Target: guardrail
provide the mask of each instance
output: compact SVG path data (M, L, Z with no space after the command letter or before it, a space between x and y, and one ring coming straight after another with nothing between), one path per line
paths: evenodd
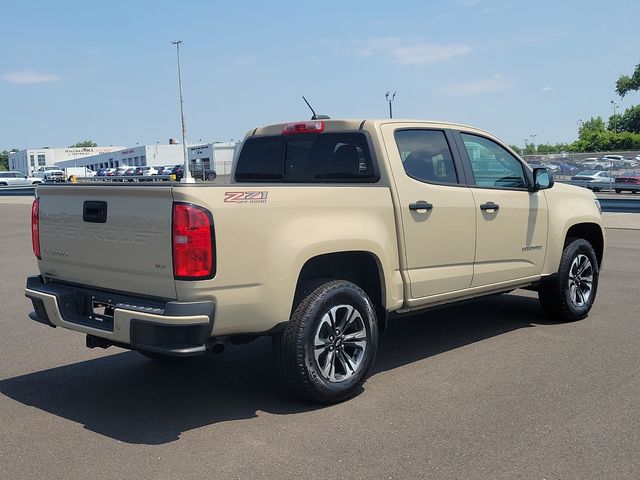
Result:
M128 182L154 182L169 181L171 176L167 175L136 176L132 175L130 176L102 176L86 177L78 178L78 182L82 183L89 182L117 182L121 183Z
M20 185L21 186L0 186L0 195L7 196L24 196L26 195L35 196L36 185L28 185L24 186Z
M600 204L603 212L633 213L640 213L640 199L607 198L597 198Z

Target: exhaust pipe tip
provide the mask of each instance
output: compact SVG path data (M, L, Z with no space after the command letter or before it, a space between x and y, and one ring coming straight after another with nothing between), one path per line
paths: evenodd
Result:
M217 354L222 354L224 351L226 347L225 343L217 339L212 338L207 342L206 346L212 353Z

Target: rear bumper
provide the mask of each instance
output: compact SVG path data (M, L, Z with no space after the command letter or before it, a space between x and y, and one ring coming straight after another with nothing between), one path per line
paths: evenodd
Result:
M54 327L62 327L106 340L105 344L111 344L133 349L175 356L190 356L202 354L206 351L205 344L211 335L215 314L215 305L213 301L185 302L170 301L166 302L148 300L118 292L109 292L76 286L49 282L44 284L40 276L32 276L27 279L25 296L32 301L35 310L28 315L33 320ZM113 306L113 314L102 317L94 314L92 306L94 302L106 303Z

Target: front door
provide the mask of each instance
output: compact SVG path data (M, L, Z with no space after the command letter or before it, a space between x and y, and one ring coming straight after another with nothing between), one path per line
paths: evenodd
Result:
M419 299L469 288L472 280L476 233L475 205L472 193L464 182L459 159L454 159L450 145L452 138L445 130L424 128L418 123L390 123L381 125L383 138L390 163L400 212L398 222L401 226L404 249L404 268L410 287L410 298Z
M531 192L528 187L531 182L521 161L496 142L483 136L461 132L460 137L469 161L473 177L470 181L471 191L475 199L477 224L477 243L472 286L485 286L538 275L541 273L546 252L548 212L545 194L541 191Z

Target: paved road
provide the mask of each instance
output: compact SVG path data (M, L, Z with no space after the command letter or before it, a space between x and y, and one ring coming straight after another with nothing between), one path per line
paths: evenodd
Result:
M638 312L640 269L640 230L608 230L609 241L597 304L588 320L560 325L546 322L532 293L519 291L466 306L450 307L414 318L395 321L384 335L374 373L358 397L343 404L320 408L299 402L282 391L275 382L268 341L260 341L176 367L159 367L135 353L112 348L104 351L85 349L83 335L39 325L26 319L29 304L22 295L23 279L36 268L30 252L28 205L1 204L0 209L0 243L2 250L0 303L0 479L60 479L123 478L132 479L219 478L472 479L640 479L640 328Z

